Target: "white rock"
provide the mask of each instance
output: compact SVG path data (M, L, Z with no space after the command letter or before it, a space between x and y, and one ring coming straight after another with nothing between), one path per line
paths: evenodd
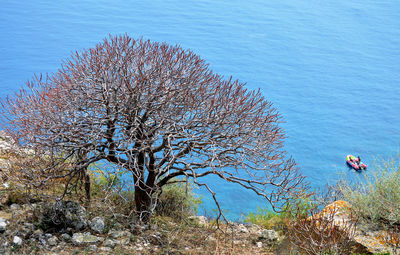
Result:
M10 208L12 211L19 210L21 209L21 206L17 204L15 204L15 203L11 205Z
M101 234L102 233L104 232L105 222L104 224L104 219L100 217L95 217L95 219L94 217L90 223L90 228L94 231Z
M0 233L2 233L6 231L7 227L7 226L6 222L2 221L0 221Z
M72 241L74 245L88 245L95 244L101 241L101 238L94 236L87 232L88 233L74 233L72 237Z
M99 248L95 245L92 245L88 246L88 249L92 251L97 251L98 249Z
M15 245L19 245L18 246L22 245L22 239L20 237L16 236L14 236L13 240L13 244Z
M200 225L207 225L208 222L206 217L204 216L190 216L189 219L195 221L193 222L197 222Z
M262 242L257 242L256 244L258 248L262 248L263 244Z
M118 243L118 241L111 239L106 239L103 244L105 247L115 248L115 247Z
M112 252L112 249L109 247L100 247L100 249L98 250L105 252Z
M55 236L50 237L47 241L48 245L52 246L56 246L58 242L58 238Z

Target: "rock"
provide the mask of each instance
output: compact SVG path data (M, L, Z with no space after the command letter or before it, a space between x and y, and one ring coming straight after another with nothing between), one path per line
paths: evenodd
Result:
M68 234L65 233L61 235L61 239L66 242L69 242L71 240L71 236Z
M100 242L101 239L99 237L92 235L88 232L84 233L74 233L72 237L72 241L74 245L78 245L78 246L95 244L99 242Z
M91 251L97 251L98 249L99 248L95 245L91 245L87 247L89 248L88 249Z
M2 221L0 221L0 233L2 233L6 231L7 227L7 226L6 222Z
M361 221L354 222L354 218L351 212L351 205L347 202L342 200L338 200L328 205L318 214L314 217L319 217L332 218L333 215L334 225L338 227L344 231L348 230L352 231L350 234L351 239L357 243L358 243L359 250L363 253L371 252L375 254L376 253L390 253L392 248L388 241L390 238L386 229L381 226L376 225L369 222L360 220ZM354 232L351 230L355 230Z
M33 228L27 227L23 226L25 227L21 227L17 232L17 235L25 239L26 238L32 235L33 233Z
M277 241L278 237L278 235L276 231L274 230L263 230L259 235L258 240L266 240L268 242L273 242Z
M14 203L15 204L10 205L10 210L13 211L20 210L23 208L19 205Z
M52 228L56 227L61 228L72 228L76 230L84 229L87 225L86 213L86 209L77 203L72 201L66 201L58 200L53 204L44 206L43 213L41 223L44 228Z
M110 235L108 236L112 236L111 237L116 239L117 238L126 237L126 236L128 237L132 234L128 231L122 231L114 230L110 230L108 234Z
M118 243L119 242L113 239L106 239L104 243L102 244L106 247L109 247L113 249Z
M99 250L103 252L112 252L112 249L109 247L101 247Z
M261 242L257 242L256 245L258 248L262 248L263 247L263 243Z
M245 226L242 224L241 223L238 227L239 231L242 233L248 233L249 231L246 226Z
M100 234L102 234L104 232L105 222L104 224L104 219L100 217L94 217L90 223L90 228L94 231Z
M2 244L3 247L7 247L9 244L7 241Z
M128 245L130 242L130 238L124 238L122 239L118 242L122 245Z
M40 229L38 229L34 231L32 235L34 238L38 239L40 239L38 238L43 236L43 231Z
M50 237L47 241L48 245L52 246L56 246L58 242L58 238L55 236Z
M200 225L207 225L208 222L206 217L204 216L190 216L189 219L190 220Z
M22 245L22 239L20 237L16 236L14 236L13 240L13 244L15 245L19 245L18 246Z

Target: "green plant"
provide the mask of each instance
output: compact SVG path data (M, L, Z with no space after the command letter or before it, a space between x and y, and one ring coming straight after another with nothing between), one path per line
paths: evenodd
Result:
M161 194L158 198L157 204L155 210L157 215L163 216L167 216L176 219L180 219L197 213L198 206L201 204L201 197L197 196L193 191L194 187L192 183L183 181L180 181L164 186Z
M400 224L400 170L399 157L386 161L382 161L376 165L376 172L374 175L366 177L366 181L360 183L356 185L351 185L347 183L341 183L340 188L345 198L352 206L356 213L363 217L378 223Z
M287 221L287 214L283 213L277 213L272 210L268 209L265 209L258 207L256 212L252 212L245 216L244 222L256 224L265 228L269 229L273 228L274 229L281 230L286 223Z
M309 215L310 209L316 206L315 203L310 200L310 195L305 195L300 198L295 199L293 202L286 204L283 208L282 212L276 212L271 209L258 207L256 212L251 212L244 217L244 222L256 224L265 228L279 230L284 231L289 221L295 217L301 216L306 217Z

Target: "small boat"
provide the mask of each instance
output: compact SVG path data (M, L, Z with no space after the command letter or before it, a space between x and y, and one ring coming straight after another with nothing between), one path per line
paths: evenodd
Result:
M358 158L352 155L347 155L346 158L346 163L351 167L356 170L364 170L368 167L363 162L359 162Z

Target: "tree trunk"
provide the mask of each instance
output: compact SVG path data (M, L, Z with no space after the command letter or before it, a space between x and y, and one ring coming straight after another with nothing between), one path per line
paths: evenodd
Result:
M152 201L150 191L147 190L143 187L139 187L143 185L136 185L135 188L135 196L136 214L140 222L146 224L150 219L152 208Z

